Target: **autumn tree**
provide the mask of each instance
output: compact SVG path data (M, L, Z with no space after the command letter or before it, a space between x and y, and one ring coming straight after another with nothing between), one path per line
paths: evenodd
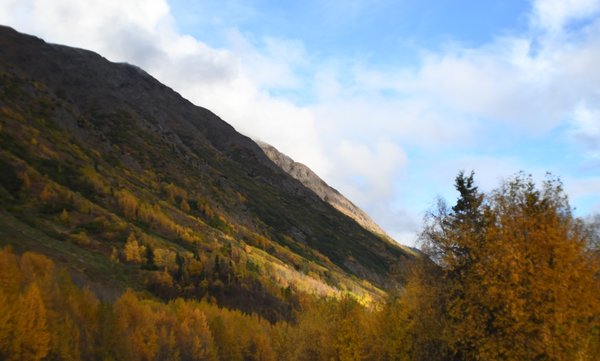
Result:
M135 219L138 211L139 203L138 199L133 194L126 190L119 190L115 195L117 203L123 213L124 216L130 219Z
M222 316L218 315L208 322L218 351L219 360L225 361L226 360L242 360L242 352L240 342L236 339L232 329L228 328Z
M361 305L352 296L346 295L337 303L336 312L336 332L334 344L336 349L337 356L340 361L358 361L367 359L369 343L367 341L367 328L366 309Z
M11 349L7 360L15 360L30 361L42 360L49 352L50 335L47 326L46 309L43 302L38 285L34 282L19 299L14 311L14 322Z
M217 355L212 335L205 315L196 307L189 303L187 303L179 298L170 305L175 315L176 323L174 330L175 336L181 352L182 359L187 360L217 360Z
M12 318L12 313L13 303L11 303L8 294L7 296L0 286L0 310L3 310L0 313L0 359L4 359L8 356L7 354L11 348L12 326L13 321Z
M428 259L422 259L415 263L406 283L400 293L391 293L386 302L376 314L376 333L373 339L377 341L376 352L373 358L379 360L420 361L427 361L448 360L447 343L444 339L443 335L445 320L443 316L445 311L443 305L445 286L434 266Z
M126 262L140 263L144 263L146 260L146 246L140 245L138 241L133 232L128 236L124 249L124 254Z
M122 359L135 361L148 360L153 360L158 352L158 334L154 316L151 309L139 299L133 292L128 290L119 299L114 306L115 321L114 328L114 332L118 335L116 352Z
M449 208L442 203L428 218L422 236L424 248L440 266L444 290L438 289L438 296L445 301L444 312L438 316L445 318L444 336L456 360L591 360L590 339L599 315L599 298L598 263L586 250L589 233L573 215L560 181L549 178L539 190L531 178L518 175L487 196L479 193L473 182L473 174L467 177L462 173L456 178L456 187L460 195L455 207Z

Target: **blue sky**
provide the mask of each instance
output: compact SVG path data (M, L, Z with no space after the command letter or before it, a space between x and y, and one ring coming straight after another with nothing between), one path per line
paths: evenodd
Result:
M525 29L527 25L526 13L530 5L527 1L492 0L484 2L467 0L413 1L314 1L203 1L176 0L168 2L180 30L202 39L213 46L226 46L222 32L223 28L235 28L259 38L271 36L301 40L310 53L333 57L354 57L368 54L372 61L382 64L396 65L410 59L414 62L414 47L438 48L449 40L465 42L472 45L479 45L489 41L501 33Z
M370 214L381 226L402 243L413 245L424 213L439 195L453 202L453 178L459 170L475 170L481 188L488 191L513 174L522 170L541 180L547 171L561 177L579 216L600 212L600 69L600 0L553 0L505 1L441 0L435 1L395 0L217 1L195 0L0 0L0 22L51 41L95 50L111 60L135 63L198 105L209 108L246 135L271 143L297 160L305 163Z

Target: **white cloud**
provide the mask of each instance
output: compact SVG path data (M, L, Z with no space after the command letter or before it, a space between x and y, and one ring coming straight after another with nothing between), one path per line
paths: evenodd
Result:
M571 205L575 204L577 205L575 214L578 216L586 216L596 214L600 214L600 176L591 176L589 177L578 178L572 177L566 177L564 180L565 190L570 196Z
M586 51L575 50L575 44L560 44L549 41L538 43L536 52L532 45L535 39L514 37L497 39L493 44L475 49L462 49L445 53L428 55L425 59L423 65L412 80L414 89L421 92L424 98L439 103L464 115L470 115L480 119L502 123L525 132L542 134L554 128L571 112L573 105L583 97L596 97L590 86L584 86L593 70L592 61L600 60L597 54L586 46ZM584 45L596 46L590 36L589 43Z
M596 0L533 0L532 24L545 30L555 33L562 31L570 22L588 18L598 13L600 9L600 1Z
M346 185L346 189L351 190L349 195L358 202L365 204L385 201L392 198L395 178L400 170L406 165L408 158L404 150L395 143L385 140L376 141L373 145L362 144L355 141L343 140L338 143L335 152L336 159L339 164L336 183Z
M581 103L573 110L571 135L575 143L584 149L589 158L600 159L600 109L589 107L586 103Z
M522 170L541 176L547 171L561 171L560 167L536 164L526 161L528 155L522 150L511 150L519 138L543 138L565 125L572 128L575 135L591 144L600 144L600 138L596 136L597 117L577 110L583 104L600 104L600 73L596 70L600 61L600 20L589 18L593 12L571 7L564 10L560 31L552 36L539 36L534 32L498 38L480 47L468 48L456 44L439 52L425 52L421 63L414 68L382 70L363 64L348 64L341 61L327 63L315 77L320 102L313 107L325 149L331 154L341 138L353 143L355 160L368 158L358 151L364 144L374 144L384 133L391 142L426 152L454 151L453 160L438 155L438 159L412 159L410 164L399 163L390 177L395 184L403 184L396 175L409 174L408 185L424 189L419 206L437 193L451 194L453 178L459 169L474 169L483 189L490 190L498 186L501 179ZM331 169L339 176L326 174L326 178L366 209L387 229L396 234L410 234L408 225L390 220L395 204L406 204L399 209L411 219L419 219L422 208L413 208L415 196L396 190L387 199L376 197L376 184L363 177L354 180L347 174L339 172L344 162L338 162L338 166ZM585 16L588 21L585 27L566 31L561 26ZM475 150L487 148L488 155L464 155ZM352 167L352 175L366 173ZM411 172L419 172L421 178L411 177ZM428 168L431 172L423 174L422 168Z
M291 88L300 86L301 80L294 70L299 66L305 65L307 56L303 45L301 42L290 40L279 39L271 37L267 38L262 41L264 49L260 49L246 36L235 29L228 31L229 49L240 58L240 63L243 68L245 73L252 79L254 83L260 85L265 90L283 88Z

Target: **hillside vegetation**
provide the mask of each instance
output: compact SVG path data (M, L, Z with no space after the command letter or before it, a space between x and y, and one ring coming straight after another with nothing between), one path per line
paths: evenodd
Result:
M36 250L69 267L81 281L92 284L109 297L125 289L146 290L166 300L176 297L215 299L219 304L259 313L270 320L288 319L297 304L296 293L337 296L348 292L365 304L382 297L386 289L399 288L415 255L377 236L343 215L272 163L257 145L207 110L195 106L139 69L128 64L114 64L91 52L50 44L7 28L0 28L0 219L5 236L0 241L19 251Z
M270 323L260 317L220 307L207 300L197 301L178 298L162 301L148 295L127 291L113 301L102 301L89 289L75 286L66 272L46 257L30 251L18 256L9 249L0 250L0 310L0 357L9 360L78 359L159 360L463 360L597 360L600 353L600 290L598 248L590 248L590 231L571 216L560 187L550 182L540 191L519 177L488 196L478 193L472 179L459 175L456 185L462 194L455 206L448 208L443 205L431 214L430 222L423 235L430 253L437 263L423 262L415 268L403 292L390 295L375 307L365 307L352 297L330 298L299 294L293 320Z

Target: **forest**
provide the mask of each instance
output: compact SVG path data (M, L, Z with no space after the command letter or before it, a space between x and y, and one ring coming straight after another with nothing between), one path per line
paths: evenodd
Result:
M427 214L420 240L422 251L427 255L415 264L404 286L393 291L379 301L361 302L352 294L325 296L283 288L277 302L281 309L271 318L218 305L213 297L198 297L173 291L173 280L167 266L154 284L163 287L161 293L130 289L113 298L97 295L90 287L77 285L67 270L40 253L24 252L20 254L5 246L0 253L0 359L9 360L431 360L598 360L600 353L600 256L598 228L574 216L560 180L549 177L540 185L524 174L516 175L489 193L480 193L473 175L460 172L456 178L457 201L451 206L442 200ZM132 263L141 262L148 254L133 236L129 236L121 257ZM125 213L132 202L125 193L119 198ZM209 260L201 259L195 267L200 267Z

